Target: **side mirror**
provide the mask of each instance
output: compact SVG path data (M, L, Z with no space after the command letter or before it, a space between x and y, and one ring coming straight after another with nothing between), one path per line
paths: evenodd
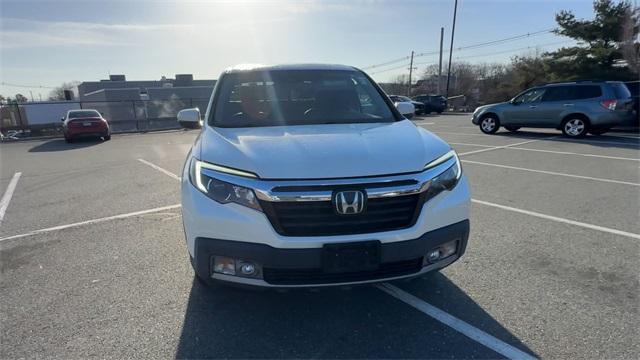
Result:
M414 115L415 109L414 105L412 103L406 102L396 102L395 105L397 109L402 115L410 117Z
M181 127L189 129L198 129L202 127L200 112L198 108L193 108L191 109L185 109L178 112L177 116L177 120Z
M65 121L65 117L61 117L61 121L64 122Z

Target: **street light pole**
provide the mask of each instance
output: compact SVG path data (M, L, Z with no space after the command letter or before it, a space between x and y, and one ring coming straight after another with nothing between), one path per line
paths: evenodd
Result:
M443 49L443 43L444 29L445 28L441 27L440 36L440 42L439 63L438 73L437 84L437 94L441 96L442 75L442 69Z
M409 97L411 96L412 80L413 63L414 55L414 51L412 51L411 54L410 66L409 71L409 79L407 95Z
M454 9L453 22L451 38L450 49L448 68L447 78L446 91L446 96L448 99L449 95L449 88L450 82L452 55L454 39L457 10L457 8L458 0L455 0Z

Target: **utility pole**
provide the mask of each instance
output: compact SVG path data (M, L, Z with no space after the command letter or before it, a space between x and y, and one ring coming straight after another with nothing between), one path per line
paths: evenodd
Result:
M407 96L409 97L411 96L412 80L413 63L414 55L414 51L412 51L411 54L410 66L409 71L409 81L408 85Z
M444 29L445 28L441 27L440 36L440 42L439 63L438 75L437 84L437 95L441 95L442 64L443 52L443 45Z
M450 50L448 68L447 78L446 91L446 98L450 97L449 96L449 88L450 82L452 55L454 39L455 29L456 18L457 12L457 8L458 0L455 0L454 9L453 22L451 38Z

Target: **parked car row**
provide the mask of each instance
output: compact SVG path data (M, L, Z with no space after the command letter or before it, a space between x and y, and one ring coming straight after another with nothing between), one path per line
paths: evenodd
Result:
M584 136L588 133L595 135L600 135L605 133L615 126L637 123L638 114L633 109L633 101L630 91L624 83L617 81L576 81L546 84L525 90L507 102L487 105L478 107L472 115L472 123L478 126L483 133L494 134L502 127L510 131L516 131L522 127L552 128L561 130L565 136L575 138Z

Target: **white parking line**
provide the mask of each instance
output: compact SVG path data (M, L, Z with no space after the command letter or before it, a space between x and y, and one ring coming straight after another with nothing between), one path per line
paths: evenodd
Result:
M4 217L9 204L11 200L19 179L21 175L21 172L16 172L12 178L0 202L0 226Z
M496 352L510 359L535 359L535 357L514 347L479 329L463 321L409 293L402 290L395 286L388 283L384 283L375 286L379 289L425 314L457 331L462 334Z
M640 183L636 183L616 180L577 175L556 172L517 167L505 165L482 162L477 161L465 160L460 160L464 163L467 163L480 165L497 167L516 170L532 172L545 174L575 178L597 181L627 185L635 186L640 187Z
M501 146L496 146L491 148L487 148L471 151L458 154L460 156L475 154L499 149L503 149L535 142L544 140L549 139L556 138L559 136L550 136L552 137L541 138L512 144Z
M446 142L449 144L456 145L471 146L489 148L495 148L499 146L491 145L478 144L470 143L450 142Z
M617 145L638 146L640 145L640 141L626 142L620 141L616 141L596 140L596 138L582 139L575 139L560 137L559 135L551 137L561 142L574 142L590 144L608 144ZM441 131L433 131L434 133L439 134L446 134L468 136L478 136L487 137L488 135L481 133L474 134L468 133L451 132ZM497 136L503 138L510 138L505 136ZM542 138L538 140L551 139L549 138Z
M181 180L181 177L159 166L140 158L139 157L138 161L155 169L179 181Z
M155 208L139 211L127 213L90 220L83 221L70 224L62 225L36 230L21 234L4 237L0 238L0 242L8 240L16 239L35 235L55 231L99 223L114 220L121 219L153 213L160 212L167 210L176 209L181 207L180 203L173 205Z
M558 154L571 155L587 157L591 157L609 159L618 160L635 161L640 162L640 158L634 158L622 157L602 155L583 153L568 152L564 151L547 150L528 148L515 147L511 147L510 150L520 150L525 151L540 152Z
M494 207L509 211L515 212L532 216L553 221L572 225L612 234L624 236L636 239L640 239L640 234L633 233L615 229L591 224L568 219L544 214L532 211L517 208L493 203L476 199L472 199L471 202L479 204Z
M508 147L505 149L513 150L517 150L548 153L570 155L610 159L617 160L635 161L640 162L640 158L633 158L613 156L601 155L593 154L562 151L548 150L528 148L516 147ZM449 144L454 145L471 146L487 148L497 148L498 146L487 145L483 144L468 143L452 142L448 142Z

